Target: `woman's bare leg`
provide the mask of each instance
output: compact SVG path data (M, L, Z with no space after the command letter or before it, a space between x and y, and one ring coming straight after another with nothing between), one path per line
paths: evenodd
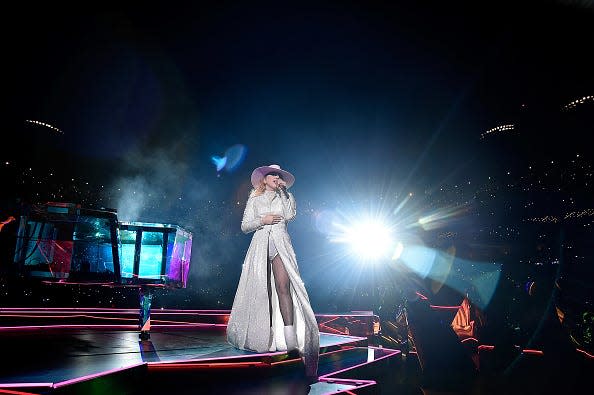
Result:
M275 286L277 293L282 317L285 326L289 326L293 325L293 305L290 290L290 281L288 274L280 257L277 253L272 262L272 270L274 274Z

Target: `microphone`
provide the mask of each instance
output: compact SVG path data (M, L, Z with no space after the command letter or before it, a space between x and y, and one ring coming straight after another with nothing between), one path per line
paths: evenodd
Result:
M283 193L287 199L289 199L289 195L286 189L286 186L282 185L280 185L279 188Z

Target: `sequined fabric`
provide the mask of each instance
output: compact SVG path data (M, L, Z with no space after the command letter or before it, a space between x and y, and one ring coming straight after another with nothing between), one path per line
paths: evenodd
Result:
M306 290L298 269L296 257L287 229L287 222L296 216L296 204L293 195L289 192L289 198L272 192L266 192L259 196L252 196L248 199L241 224L241 228L244 233L254 233L244 261L240 278L227 328L227 336L228 342L238 348L260 352L283 351L287 349L283 332L284 323L281 315L272 272L269 280L267 271L269 238L271 238L282 260L291 283L291 293L294 309L294 325L296 329L299 350L303 354L307 376L313 376L317 374L319 350L319 334L317 322ZM273 225L261 225L261 218L268 214L281 214L284 218L280 223ZM272 294L271 300L272 312L269 308L267 281L270 281Z

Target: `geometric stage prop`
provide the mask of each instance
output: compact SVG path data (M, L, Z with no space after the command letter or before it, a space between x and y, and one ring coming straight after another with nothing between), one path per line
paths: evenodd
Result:
M176 225L135 222L118 222L115 210L98 210L82 208L78 205L67 203L48 203L26 206L20 219L14 258L17 272L26 276L64 283L106 283L114 285L158 285L175 288L186 288L191 260L192 233Z

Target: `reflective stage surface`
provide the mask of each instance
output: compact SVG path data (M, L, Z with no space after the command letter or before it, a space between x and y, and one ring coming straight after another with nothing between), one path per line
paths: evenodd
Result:
M333 317L321 315L318 319L322 326L335 333L320 333L320 362L317 382L306 381L302 373L303 364L300 359L288 359L286 352L259 353L237 350L226 342L225 325L228 315L228 311L180 310L158 310L153 312L154 322L149 339L140 341L133 310L115 309L48 309L0 308L0 344L5 356L4 368L0 371L0 389L24 391L31 393L80 393L111 388L118 393L159 393L170 391L177 393L199 393L197 386L203 390L230 393L303 393L316 394L355 391L361 393L377 384L371 379L351 372L369 364L382 364L401 353L397 350L368 347L368 337L339 334L350 320L365 332L373 324L374 316L362 313ZM341 321L342 325L335 328L328 325L328 320Z

